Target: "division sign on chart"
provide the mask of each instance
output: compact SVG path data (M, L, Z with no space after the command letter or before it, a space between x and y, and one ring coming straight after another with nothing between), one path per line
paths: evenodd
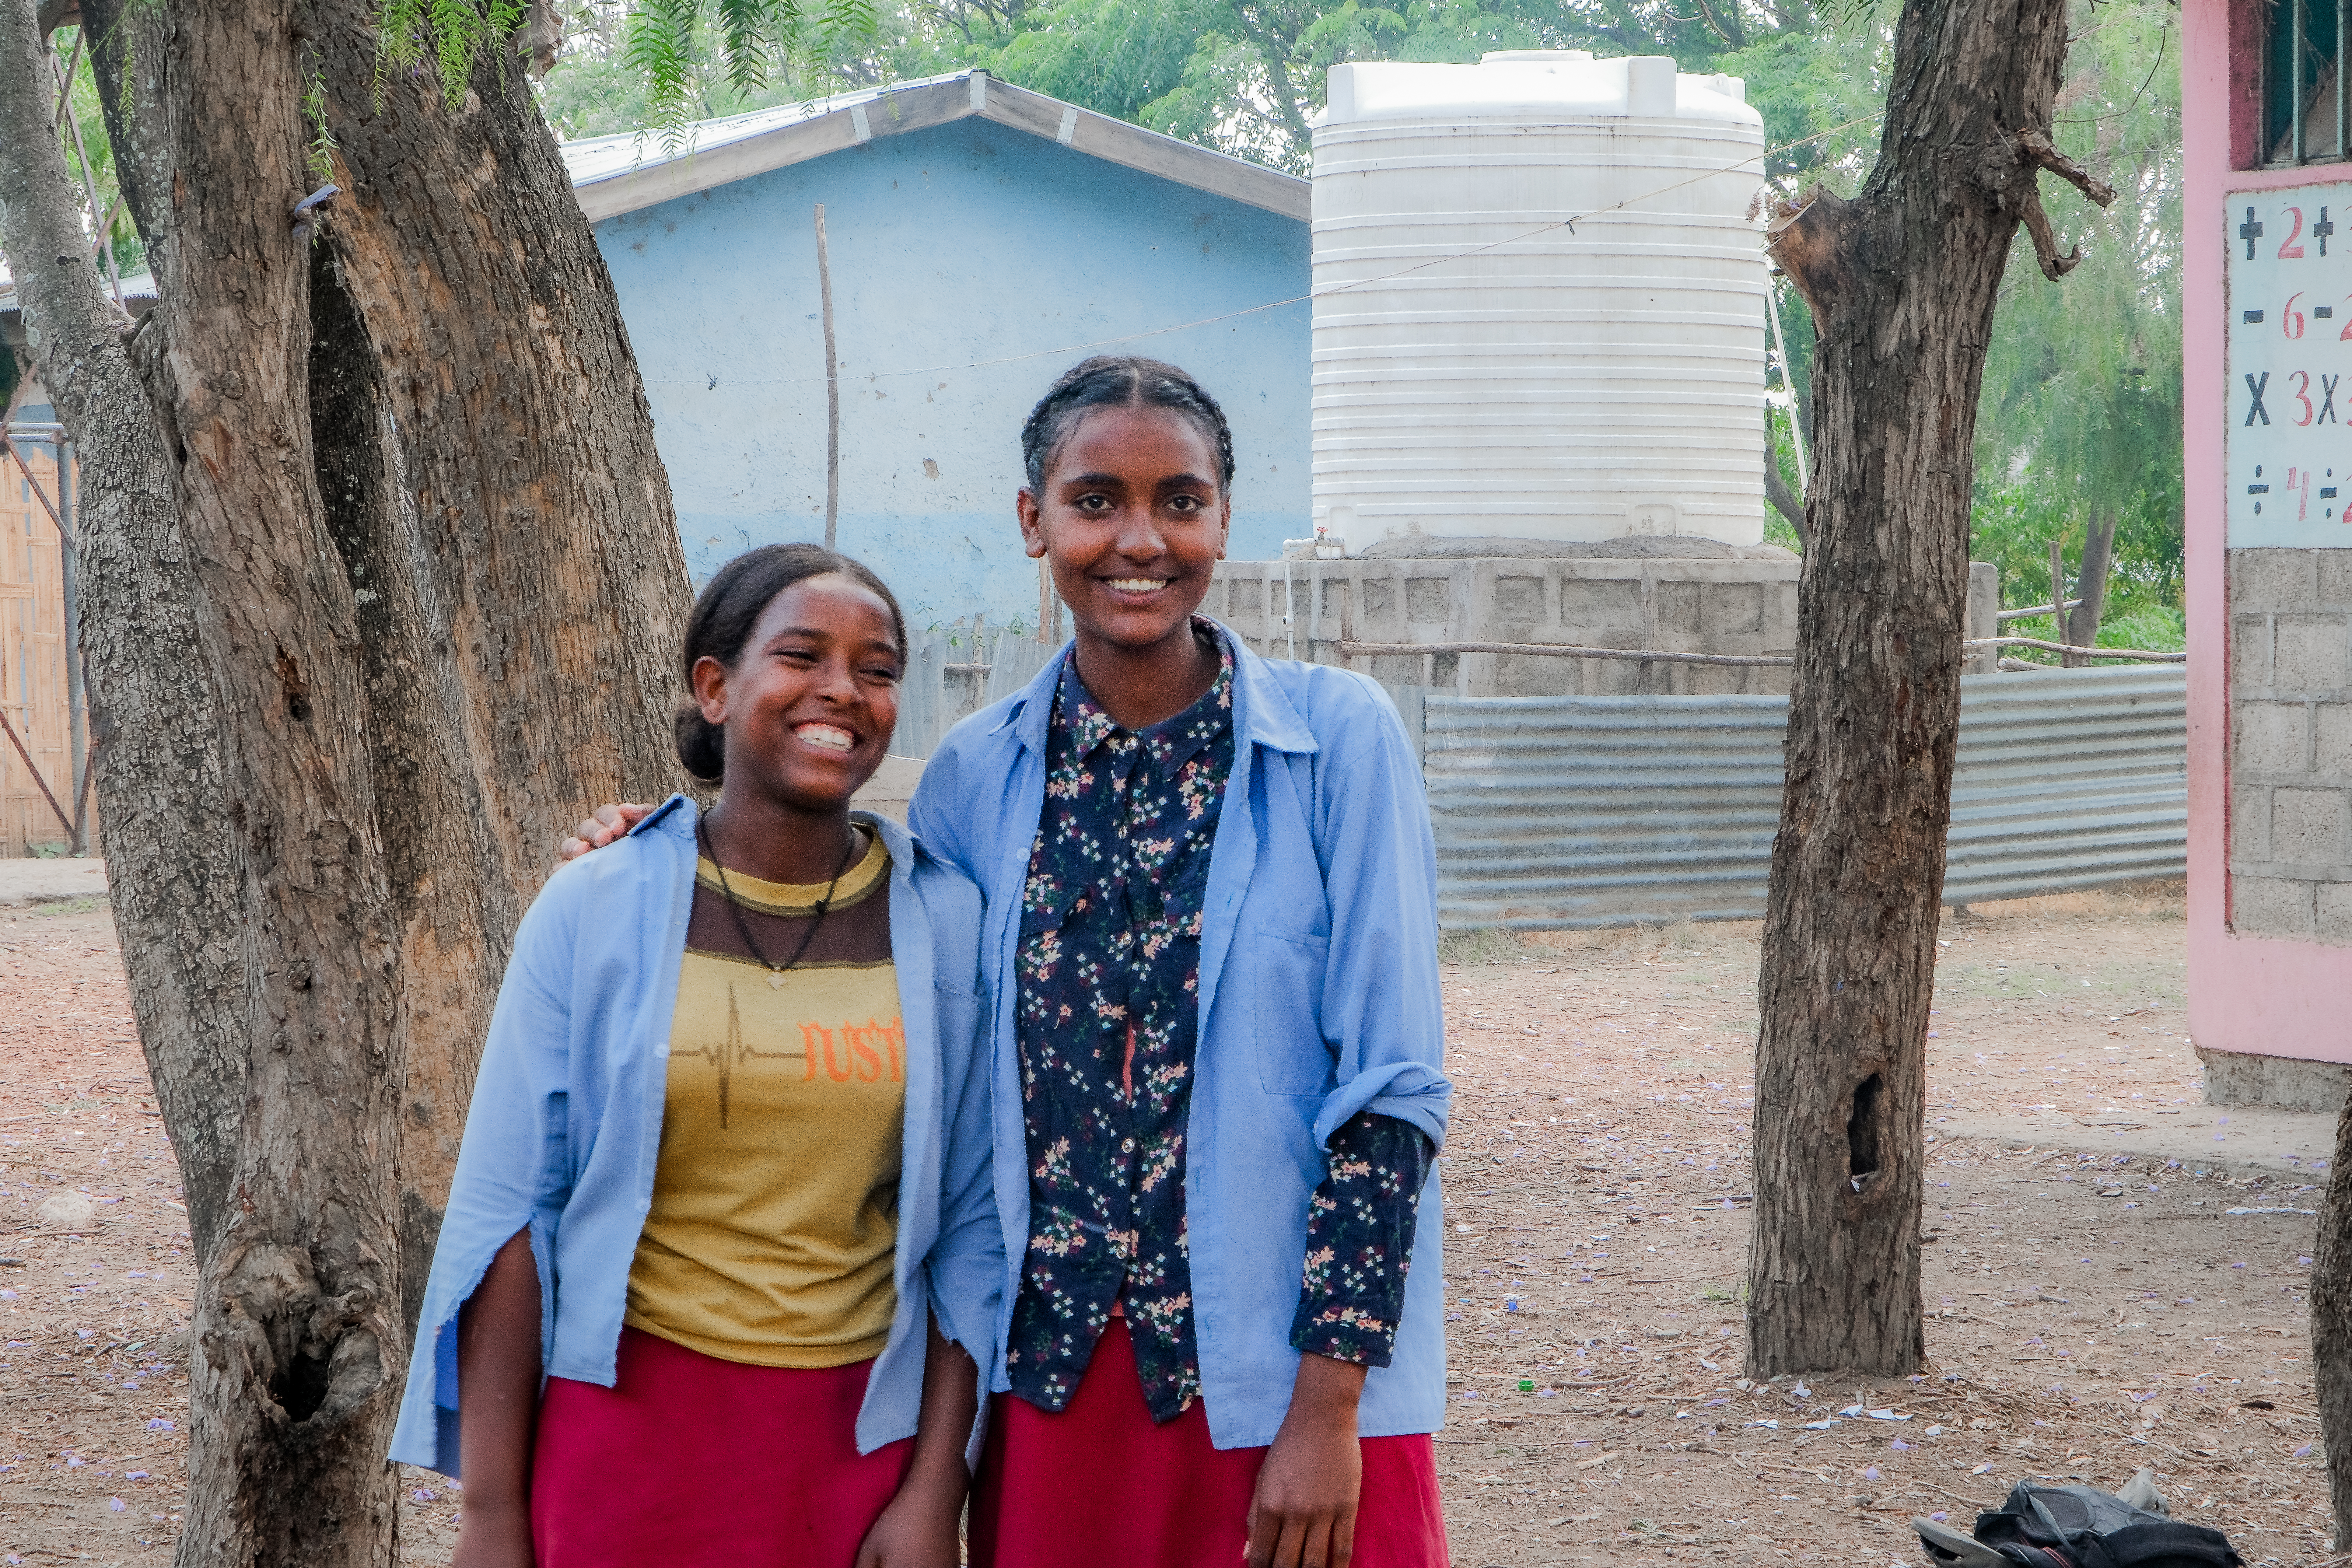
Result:
M2227 536L2230 548L2352 546L2352 183L2233 194L2228 198L2227 329L2228 332Z

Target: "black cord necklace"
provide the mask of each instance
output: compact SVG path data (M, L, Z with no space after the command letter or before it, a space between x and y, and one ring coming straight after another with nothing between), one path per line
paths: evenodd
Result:
M751 955L769 971L768 981L771 990L781 990L785 973L798 964L815 938L829 910L840 877L845 872L860 841L853 827L844 855L818 903L807 931L789 960L780 966L769 959L753 938L740 903L733 894L723 866L709 843L704 823L698 818L696 825L698 842L718 873L723 898L733 916L739 933Z

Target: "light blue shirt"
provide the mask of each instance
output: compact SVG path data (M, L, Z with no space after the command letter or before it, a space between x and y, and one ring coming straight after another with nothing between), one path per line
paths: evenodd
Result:
M458 1475L457 1311L479 1285L496 1252L526 1226L541 1283L544 1373L612 1387L630 1268L653 1192L667 1090L667 1058L698 858L693 803L675 795L618 843L561 868L522 920L496 1006L426 1289L418 1340L389 1458ZM856 820L882 834L890 856L889 921L908 1058L895 1263L897 1309L886 1345L874 1363L855 1432L860 1453L915 1434L919 1411L928 1312L992 1375L1006 1266L990 1187L990 1089L979 974L982 899L972 882L931 857L898 824L858 813ZM977 1460L979 1410L967 1456Z
M1234 760L1223 801L1204 896L1197 1048L1185 1166L1187 1227L1202 1390L1215 1447L1269 1445L1286 1411L1299 1358L1288 1334L1302 1288L1308 1199L1326 1173L1326 1141L1338 1127L1365 1110L1410 1122L1442 1147L1452 1089L1443 1073L1433 839L1418 763L1400 717L1376 684L1348 670L1259 658L1223 630L1234 656ZM998 1334L1002 1346L1028 1243L1029 1192L1014 1018L1019 910L1044 803L1046 738L1062 658L1055 657L1025 689L959 723L927 765L908 816L927 847L978 880L988 899L982 956L994 1021L994 1177L1005 1250ZM1359 1409L1363 1436L1433 1432L1444 1416L1442 1214L1433 1173L1421 1196L1415 1244L1391 1366L1370 1370Z

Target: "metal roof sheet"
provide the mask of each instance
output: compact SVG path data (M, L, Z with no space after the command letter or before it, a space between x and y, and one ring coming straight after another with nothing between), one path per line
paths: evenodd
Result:
M1083 153L1306 222L1310 218L1310 185L1302 178L1181 141L998 80L983 70L968 70L699 122L689 129L686 144L672 153L651 132L634 132L564 143L561 149L584 211L593 223L886 137L974 117L1048 139Z

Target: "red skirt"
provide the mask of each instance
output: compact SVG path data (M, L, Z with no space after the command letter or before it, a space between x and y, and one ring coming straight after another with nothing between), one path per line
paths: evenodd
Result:
M632 1329L622 1330L615 1387L550 1377L542 1400L534 1452L530 1504L538 1568L640 1568L646 1563L726 1564L730 1568L851 1568L865 1535L897 1491L914 1455L911 1438L858 1456L853 1433L872 1363L817 1370L769 1368L720 1361Z
M1097 1568L1114 1558L1124 1568L1233 1568L1245 1550L1247 1512L1266 1447L1214 1449L1204 1407L1198 1400L1176 1420L1156 1426L1144 1402L1126 1321L1113 1317L1071 1402L1062 1413L1048 1413L1011 1395L996 1396L971 1510L969 1547L971 1568ZM1447 1568L1448 1556L1432 1438L1418 1435L1360 1439L1363 1472L1350 1568Z

